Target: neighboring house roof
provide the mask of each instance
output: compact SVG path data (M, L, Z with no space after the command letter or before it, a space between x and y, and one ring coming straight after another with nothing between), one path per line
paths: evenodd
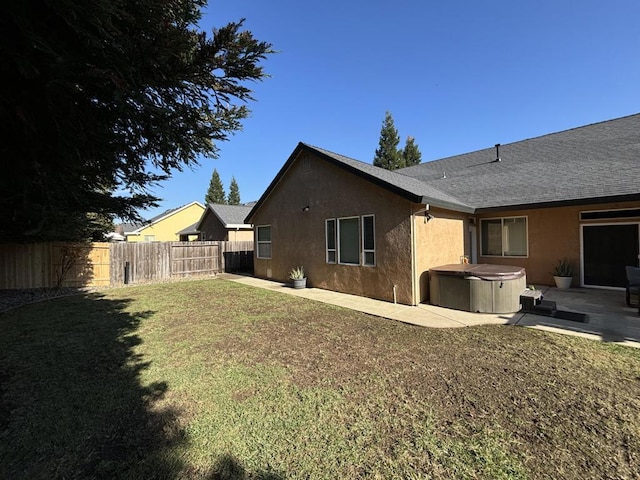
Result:
M170 216L195 204L198 205L204 209L204 206L199 201L195 201L173 209L169 209L162 213L153 217L145 222L130 224L123 224L123 233L126 235L134 235L139 234L141 230L161 221Z
M633 200L640 199L640 114L628 116L499 146L500 161L496 161L496 147L420 164L412 167L391 171L300 142L246 218L248 222L279 182L302 151L310 151L333 164L416 203L427 204L456 211L472 213L497 209L548 206L562 204L602 203L606 201Z
M177 235L197 235L200 231L196 228L199 224L199 222L197 222L177 232Z
M196 225L197 230L201 230L201 225L208 211L212 212L226 229L253 229L252 224L245 222L245 218L253 207L246 205L230 205L209 203L206 210L203 213L200 220Z
M496 147L425 163L398 170L399 174L412 177L457 198L462 202L474 206L477 211L562 204L583 204L595 202L640 199L640 114L628 116L499 146L500 162L496 161Z

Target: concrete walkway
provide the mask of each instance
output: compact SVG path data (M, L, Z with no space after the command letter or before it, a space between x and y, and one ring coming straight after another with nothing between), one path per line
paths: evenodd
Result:
M640 318L637 314L637 309L630 308L615 310L617 298L621 295L624 305L624 292L599 291L591 290L584 293L584 289L573 289L565 291L549 288L544 294L546 299L555 300L560 307L589 314L590 320L587 324L526 313L496 314L472 313L424 304L416 306L408 306L347 294L314 288L294 289L287 284L242 275L222 274L219 278L295 296L301 297L415 325L432 328L456 328L491 324L518 325L557 333L573 335L640 348ZM613 305L608 309L607 304Z

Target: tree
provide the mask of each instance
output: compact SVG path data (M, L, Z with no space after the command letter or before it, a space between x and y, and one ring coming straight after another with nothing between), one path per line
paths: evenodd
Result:
M226 204L226 197L223 185L220 178L219 174L215 168L212 175L207 193L205 197L205 204L211 203L216 204Z
M385 117L381 131L380 136L378 149L376 149L374 158L373 165L390 170L394 170L403 166L401 154L398 149L398 145L400 140L399 135L394 123L391 113L387 111Z
M241 200L240 199L240 194L238 185L234 177L232 177L230 184L227 204L232 205L239 205Z
M248 114L247 102L254 99L246 83L266 77L260 64L273 51L270 44L256 40L249 31L242 31L243 19L206 33L196 27L207 0L97 0L69 1L27 0L0 3L0 71L4 86L0 95L0 154L4 167L0 180L0 237L4 240L86 239L94 223L91 218L140 220L139 209L157 206L158 199L149 190L174 172L196 165L200 157L217 157L217 144L241 128L241 122Z
M407 167L417 165L421 162L421 153L419 150L414 138L408 135L405 145L404 149L402 151L402 155L404 166Z

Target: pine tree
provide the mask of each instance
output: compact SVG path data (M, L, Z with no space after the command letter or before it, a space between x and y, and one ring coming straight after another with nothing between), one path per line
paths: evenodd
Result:
M232 177L229 189L228 200L228 205L240 205L240 194L238 185L234 177Z
M398 150L398 145L400 141L399 135L394 123L391 113L387 111L385 115L385 119L381 130L378 149L376 149L374 158L373 165L390 170L395 170L404 166L401 151Z
M220 178L219 174L216 169L214 169L206 196L205 197L205 203L222 204L226 204L226 197L223 185Z
M407 167L417 165L421 162L421 154L415 141L414 137L408 135L405 146L402 152L402 156L404 164Z

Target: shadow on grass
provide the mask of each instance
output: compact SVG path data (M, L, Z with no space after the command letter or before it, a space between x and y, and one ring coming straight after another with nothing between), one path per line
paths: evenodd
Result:
M222 455L217 461L205 478L208 480L243 480L248 479L271 480L282 480L286 477L278 473L266 471L248 472L244 466L234 457L231 455Z
M99 295L83 295L37 304L0 314L0 478L22 479L51 478L176 478L184 466L174 451L187 441L176 421L177 411L159 409L156 403L169 388L162 382L146 386L141 385L140 373L150 365L133 350L141 341L136 332L142 320L154 312L127 312L129 300L112 300Z

